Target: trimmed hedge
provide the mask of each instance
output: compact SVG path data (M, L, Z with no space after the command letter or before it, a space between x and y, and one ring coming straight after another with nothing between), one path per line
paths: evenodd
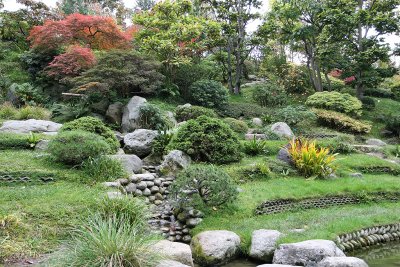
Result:
M220 164L238 161L242 158L241 145L237 135L221 120L205 116L201 116L196 119L190 120L180 127L168 146L169 150L177 149L186 152L192 159L196 161L216 163Z
M228 124L231 129L235 132L239 134L243 134L247 133L248 129L249 129L247 124L245 121L239 120L232 118L225 118L223 121L227 124Z
M73 131L77 130L84 131L97 134L103 138L108 143L110 147L112 152L117 152L120 147L120 143L115 136L114 132L109 128L100 120L96 118L88 116L89 117L82 117L73 121L65 123L60 130L60 132Z
M349 94L345 93L344 94L337 92L333 91L331 92L318 92L308 97L306 104L313 107L336 111L346 113L346 114L360 116L362 111L362 105L361 101L354 97Z
M175 111L176 119L179 122L186 121L191 119L195 119L201 116L216 117L217 117L217 114L211 109L210 109L203 107L191 105L181 105L183 106L178 106Z
M362 134L370 132L371 128L371 125L358 120L352 118L342 113L332 111L317 109L312 110L317 116L318 120L322 125L330 127L337 130L342 131Z
M246 103L228 103L225 107L219 110L218 109L218 114L224 117L228 117L235 118L237 119L242 117L250 119L256 117L260 118L269 113L269 109L260 106L256 104Z
M24 134L6 133L0 133L0 150L13 149L30 149L32 148L30 143L28 139L29 135Z
M50 141L49 145L48 150L55 160L69 165L73 165L82 164L86 159L93 158L110 153L110 147L108 143L100 136L96 134L84 131L66 131L58 134L54 139Z
M219 82L211 80L200 80L193 83L189 88L189 98L191 103L202 106L210 108L218 108L224 106L228 101L228 92L226 88Z

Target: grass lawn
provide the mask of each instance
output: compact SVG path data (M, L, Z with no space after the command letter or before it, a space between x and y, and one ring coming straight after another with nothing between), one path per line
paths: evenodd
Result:
M5 185L0 186L0 219L10 215L18 219L17 225L8 231L0 228L0 259L16 260L27 257L35 257L41 254L53 251L67 238L72 227L80 223L94 209L99 199L104 196L103 188L91 186L87 183L80 182L82 175L81 171L68 169L62 166L49 161L33 151L22 150L18 151L0 151L0 172L22 171L31 173L40 172L54 173L56 177L56 182L45 184L23 184L11 186Z
M238 185L241 190L237 204L223 210L211 211L201 224L193 230L193 235L205 230L218 229L224 229L231 230L239 234L243 241L243 249L247 251L252 231L259 229L274 229L282 231L285 235L279 242L293 242L316 238L333 239L339 234L348 232L375 225L398 222L400 211L400 203L373 203L335 207L323 209L302 210L295 212L287 212L278 214L255 216L254 212L255 208L264 201L283 198L296 199L351 193L358 194L380 191L400 191L400 176L394 176L387 174L364 174L363 178L352 178L347 175L336 179L328 180L308 180L302 177L283 177L260 179ZM381 159L361 154L339 155L340 168L344 174L363 166L396 166ZM263 156L254 158L246 158L241 162L240 166L262 162ZM294 229L305 229L301 233L290 231ZM234 168L236 165L227 165L225 169Z

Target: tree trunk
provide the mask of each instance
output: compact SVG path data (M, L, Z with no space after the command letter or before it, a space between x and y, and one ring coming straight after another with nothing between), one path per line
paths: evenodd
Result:
M232 54L232 41L231 37L228 37L227 52L227 71L228 87L230 92L233 93L234 93L233 81L232 68L232 62L231 58Z
M240 94L241 90L241 81L243 73L243 61L242 56L243 50L243 46L245 35L245 31L243 23L243 10L242 1L238 1L238 5L237 30L236 51L235 50L236 70L234 94Z
M357 97L360 99L363 97L364 91L363 73L361 69L361 67L358 68L360 68L356 76L357 77L356 92ZM358 52L361 53L363 52L363 43L362 45L363 37L362 25L361 20L358 25L358 34L357 38L358 46ZM360 12L363 8L363 0L359 0L358 3L359 10Z
M332 91L331 82L331 81L327 72L324 72L325 79L327 83L328 87L328 91Z

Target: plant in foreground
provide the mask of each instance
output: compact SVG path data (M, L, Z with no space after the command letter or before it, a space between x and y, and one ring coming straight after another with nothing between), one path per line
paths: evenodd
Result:
M254 156L265 153L266 155L267 151L267 144L266 140L257 140L254 136L252 140L245 141L243 144L244 153L248 155Z
M155 235L143 229L143 226L126 219L123 215L117 216L105 217L100 214L95 214L89 220L87 224L80 227L74 232L72 242L69 248L69 253L66 266L109 267L154 267L161 258L151 247L157 240Z
M294 164L298 171L306 177L317 177L324 178L333 173L334 169L333 163L336 158L336 154L330 154L329 148L317 148L316 143L305 140L297 139L293 139L290 144L288 151L292 159Z

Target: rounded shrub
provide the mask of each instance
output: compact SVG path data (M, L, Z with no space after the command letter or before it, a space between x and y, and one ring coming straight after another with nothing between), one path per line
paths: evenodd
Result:
M252 89L252 94L253 100L257 102L260 105L264 107L271 106L279 106L285 104L287 100L287 96L283 88L276 84L271 82L260 84L255 85Z
M180 208L193 207L197 209L201 209L205 207L219 207L233 202L236 198L238 194L236 187L231 178L227 173L215 166L211 165L192 165L180 173L171 188L171 196L174 201L174 204Z
M332 110L352 115L360 116L362 111L362 105L361 101L347 93L342 93L331 91L333 92L328 92L317 92L307 98L306 104L313 107L325 109Z
M364 96L366 97L362 97L361 100L363 108L363 109L368 110L372 110L376 107L376 103L374 99L372 97Z
M175 111L176 119L179 122L186 121L188 120L197 118L203 115L205 116L212 117L217 117L217 114L211 109L206 108L198 106L194 106L189 104L185 104L187 105L178 106Z
M193 83L189 88L189 98L191 103L202 106L212 108L218 108L224 106L228 101L228 92L226 88L219 82L211 80L200 80Z
M247 124L245 121L239 120L232 118L225 118L224 121L227 125L228 124L231 129L235 132L239 134L243 134L247 133L248 129L249 129Z
M371 125L365 122L357 120L346 115L338 112L318 109L313 110L317 117L318 122L323 125L341 131L353 133L364 134L370 132L371 128Z
M79 130L97 134L104 138L109 145L112 152L116 152L120 147L120 143L116 138L113 131L105 125L102 121L98 119L93 117L88 116L86 117L82 117L78 119L65 123L62 127L60 131L62 132Z
M170 126L167 120L163 115L161 111L157 106L150 104L145 104L147 105L142 105L139 110L140 122L141 127L146 128L144 129L163 130L171 127Z
M237 136L223 121L205 116L201 116L196 119L190 120L181 127L179 129L168 146L169 150L176 149L181 150L190 155L193 160L198 161L216 163L225 163L237 161L242 158L241 149L241 145Z
M290 106L290 105L276 111L274 114L272 121L277 122L281 121L286 122L289 126L294 127L298 125L299 123L303 122L310 122L316 119L316 117L314 113L303 106Z
M56 161L71 165L81 164L84 161L90 158L93 158L110 153L110 147L108 143L100 136L96 134L84 131L66 131L58 134L55 138L50 141L49 145L48 150L53 157L54 157Z

